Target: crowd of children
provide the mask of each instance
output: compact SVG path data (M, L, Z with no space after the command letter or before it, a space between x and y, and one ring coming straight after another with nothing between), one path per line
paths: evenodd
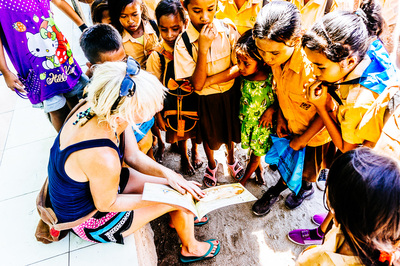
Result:
M2 48L0 51L0 68L8 86L22 96L26 95L34 105L41 104L50 115L54 127L59 130L67 113L77 102L74 97L82 98L84 87L98 65L108 62L124 61L129 56L135 59L141 68L152 74L168 89L163 108L153 117L147 117L146 122L131 125L141 151L162 164L165 142L175 145L181 154L181 173L192 176L203 164L197 146L202 143L207 159L203 182L206 187L216 186L218 182L217 170L219 163L214 157L214 151L226 144L226 164L232 178L244 185L254 173L259 184L265 184L261 160L273 145L271 134L290 139L290 147L294 150L305 149L301 188L298 193L293 192L285 199L285 206L289 209L297 208L314 193L313 185L321 174L330 169L325 190L329 213L314 216L313 220L321 226L315 229L298 229L287 234L290 240L300 245L319 244L323 246L305 250L298 259L298 265L335 265L340 262L349 265L393 265L399 257L399 216L400 192L399 157L398 96L400 82L394 66L386 49L393 50L387 36L392 36L397 14L388 11L389 1L351 1L329 0L324 1L198 0L169 0L153 1L154 6L143 0L96 0L91 4L92 20L96 25L85 30L80 39L80 44L88 60L86 76L71 55L68 43L54 23L48 1L42 1L40 6L36 1L26 1L15 11L9 1L0 2L1 41L18 73L18 77L8 70ZM252 207L253 214L259 216L267 215L287 186L282 178L275 185L270 187ZM250 149L250 160L246 166L235 155L235 143L240 143L244 149ZM211 258L217 254L212 243L207 255L196 257L181 256L181 261L188 262ZM53 1L71 13L71 9L62 1ZM71 14L75 22L84 29L84 23ZM191 160L188 153L187 139L191 139ZM203 224L209 221L207 217L195 222ZM158 150L154 156L152 147L157 144ZM25 47L17 51L12 46ZM393 0L392 9L398 6ZM166 131L164 141L161 131Z

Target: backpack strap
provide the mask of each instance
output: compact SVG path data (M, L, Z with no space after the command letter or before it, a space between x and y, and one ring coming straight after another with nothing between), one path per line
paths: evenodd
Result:
M330 11L332 7L333 1L334 0L327 0L325 8L324 15L328 14Z
M94 210L85 216L77 220L70 222L62 223L58 223L58 220L53 210L50 205L50 201L48 193L48 177L47 177L36 200L37 209L40 216L44 223L46 223L51 229L55 229L57 231L61 231L70 229L81 224L86 221L94 215L98 210Z
M157 25L156 21L152 20L149 20L149 22L156 34L159 39L160 37L160 32Z
M158 54L160 59L161 67L161 73L163 74L165 70L165 66L166 64L165 58L163 54L161 52L157 51Z
M189 53L190 56L193 57L192 44L191 44L187 33L186 31L182 33L182 38L184 42L186 48Z

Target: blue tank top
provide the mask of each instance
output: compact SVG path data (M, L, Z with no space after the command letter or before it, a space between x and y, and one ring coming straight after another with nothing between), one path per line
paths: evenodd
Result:
M85 216L96 208L90 191L89 182L79 182L75 181L68 176L65 171L65 163L68 157L76 151L98 147L109 147L115 149L118 153L120 158L122 158L119 148L109 139L96 139L84 141L71 145L60 151L59 142L59 138L60 134L58 134L50 151L50 155L48 169L49 188L48 190L52 207L60 223L73 221Z

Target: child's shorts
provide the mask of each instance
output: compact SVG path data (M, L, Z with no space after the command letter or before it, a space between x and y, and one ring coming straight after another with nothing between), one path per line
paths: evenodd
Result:
M89 79L86 75L82 73L82 74L78 81L71 91L67 93L56 95L40 103L36 104L33 105L34 108L43 108L45 113L49 113L60 109L64 107L66 103L66 98L70 98L76 96L81 99L83 92L84 88L85 88L89 81Z

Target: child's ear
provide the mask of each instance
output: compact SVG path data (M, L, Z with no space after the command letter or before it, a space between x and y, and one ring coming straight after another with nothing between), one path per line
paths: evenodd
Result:
M288 41L286 45L292 47L298 47L301 43L301 37L296 37L294 38L289 41Z
M186 18L184 21L184 29L186 29L188 27L189 19Z
M340 67L344 69L353 69L358 62L358 57L357 55L353 55L348 57L340 62L339 63Z

